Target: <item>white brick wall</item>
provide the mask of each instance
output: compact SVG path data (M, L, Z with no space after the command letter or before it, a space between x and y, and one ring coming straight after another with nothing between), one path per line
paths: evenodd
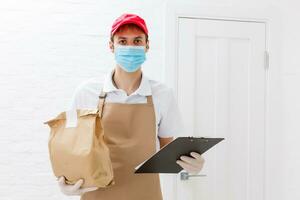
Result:
M69 197L61 194L52 173L48 155L48 149L47 142L49 134L49 128L41 122L55 115L66 107L73 91L80 82L92 76L100 76L105 72L110 69L114 62L108 47L108 38L110 27L114 19L124 12L131 12L136 13L144 17L149 28L150 40L150 50L143 70L151 77L158 80L162 80L163 61L163 1L157 0L146 1L134 0L129 1L113 0L46 0L42 1L32 0L14 0L6 1L2 0L0 4L0 89L1 93L0 106L0 200L65 199L79 199L75 197ZM298 143L300 129L299 125L300 101L299 86L300 82L299 57L299 38L300 32L299 25L299 3L295 0L284 1L279 0L274 3L270 0L259 1L241 0L229 0L225 1L215 0L202 0L201 2L208 4L236 5L236 6L248 4L253 6L274 4L282 8L284 16L283 60L283 67L282 78L284 85L284 137L286 152L285 157L280 159L285 165L284 199L299 199L299 155L300 149Z
M0 105L0 145L1 149L0 160L0 200L67 199L78 199L78 197L72 197L64 196L59 190L52 172L48 155L48 144L49 128L42 123L59 112L66 108L74 90L81 81L93 76L100 76L112 67L114 62L113 57L108 48L108 38L111 25L114 19L124 12L134 12L144 17L150 30L150 50L144 70L147 74L157 80L161 80L162 58L161 54L162 44L161 32L162 20L162 12L161 8L163 1L130 1L130 3L123 1L75 0L47 0L43 1L31 0L0 1L0 88L1 92Z

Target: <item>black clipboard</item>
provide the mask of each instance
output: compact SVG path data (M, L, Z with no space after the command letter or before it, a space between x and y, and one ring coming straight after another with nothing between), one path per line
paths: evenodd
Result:
M182 155L190 156L190 152L194 151L200 154L202 154L223 140L225 138L212 138L198 137L200 138L194 137L178 137L168 144L161 149L148 159L135 168L136 169L134 173L176 173L180 172L183 168L179 166L176 162Z

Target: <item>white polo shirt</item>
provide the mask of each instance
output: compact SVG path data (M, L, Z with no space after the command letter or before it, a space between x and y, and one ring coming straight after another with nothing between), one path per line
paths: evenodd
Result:
M99 95L103 86L103 91L107 93L106 102L127 103L146 103L147 101L146 95L152 95L155 113L156 123L156 135L163 138L168 137L176 137L182 134L183 128L183 124L180 112L172 89L168 87L164 84L157 81L148 79L142 71L142 77L141 82L137 90L128 96L124 90L116 88L113 83L112 78L113 73L114 69L108 73L104 78L94 77L84 81L76 88L74 92L69 105L69 109L96 109L98 105L99 101ZM159 142L158 137L156 141L156 147L159 151Z

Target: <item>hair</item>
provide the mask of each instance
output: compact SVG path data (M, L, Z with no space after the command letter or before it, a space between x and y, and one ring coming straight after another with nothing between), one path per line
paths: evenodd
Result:
M110 38L111 42L114 42L114 34L118 33L119 32L125 28L132 29L130 30L134 29L138 29L144 32L146 40L147 43L148 41L148 36L138 25L131 23L127 24L125 24L119 27L117 31L113 34L111 34Z

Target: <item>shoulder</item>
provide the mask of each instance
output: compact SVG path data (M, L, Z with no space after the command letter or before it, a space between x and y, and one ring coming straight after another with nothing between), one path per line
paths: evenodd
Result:
M79 108L94 108L97 106L98 98L99 94L100 96L101 89L103 86L103 78L99 77L92 77L83 81L78 85L77 86L73 92L69 106L70 109Z
M170 105L174 103L175 99L174 92L172 88L161 82L154 80L149 80L149 83L151 87L152 95L155 105L160 108L160 112L161 111L168 109Z
M161 82L155 80L149 79L149 83L151 87L152 93L152 95L160 98L167 98L171 96L169 95L175 95L172 93L174 93L172 88Z
M82 95L94 93L100 94L100 91L103 86L104 82L104 77L100 76L101 77L92 77L87 79L83 81L76 87L75 92L76 94L80 94Z

